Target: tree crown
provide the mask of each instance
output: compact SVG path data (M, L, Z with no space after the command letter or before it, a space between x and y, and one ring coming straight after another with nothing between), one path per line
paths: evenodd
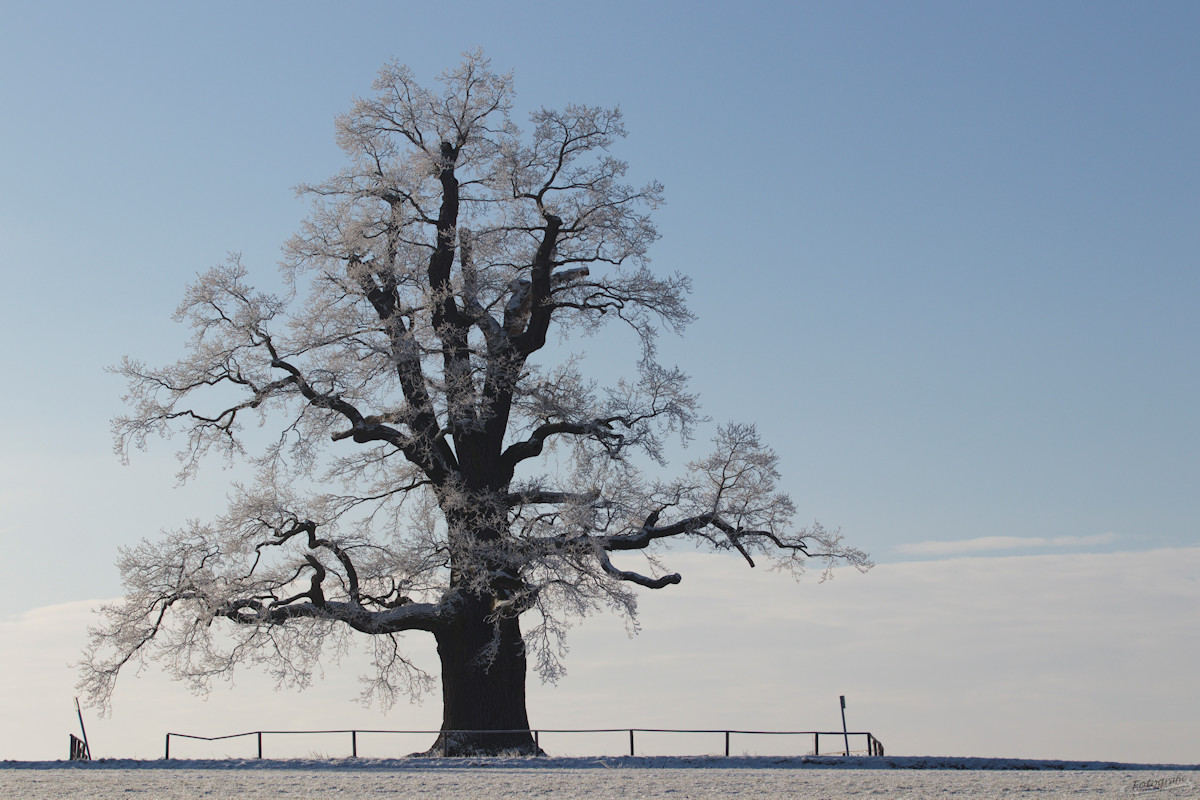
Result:
M578 106L533 112L528 134L511 121L512 83L475 51L432 90L418 86L408 68L391 62L381 69L372 97L357 100L336 124L347 167L324 183L299 188L314 199L313 212L286 246L283 267L292 292L285 298L254 290L238 257L199 276L176 313L194 331L184 358L158 369L127 358L118 369L129 381L130 414L113 422L120 455L156 436L183 433L181 479L189 476L209 451L248 461L256 470L253 483L235 488L228 511L209 524L195 524L124 552L120 564L128 595L94 632L83 679L92 697L105 702L119 669L153 645L168 653L171 670L201 687L240 660L262 658L283 682L307 682L322 642L352 630L374 635L377 668L365 692L389 702L397 692L423 690L429 681L400 654L396 637L406 630L442 631L471 599L485 598L493 622L531 612L537 621L526 636L544 678L557 677L568 618L607 606L635 616L634 587L661 588L681 579L659 567L654 553L668 540L686 539L710 549L736 551L751 564L762 554L799 573L810 558L868 568L868 558L819 525L795 530L792 500L778 490L777 458L748 424L722 426L711 455L690 463L680 479L652 479L645 468L664 466L663 435L689 436L700 412L682 371L657 363L654 342L658 329L682 330L690 321L687 277L651 273L646 253L657 234L650 214L662 200L662 186L626 184L626 165L608 152L625 133L618 110ZM587 380L573 358L547 368L534 361L553 328L591 332L613 319L632 327L642 345L635 378L602 388ZM610 554L637 551L649 561L643 572L619 568ZM247 417L278 433L259 446L246 437ZM211 633L215 619L232 621L225 639Z

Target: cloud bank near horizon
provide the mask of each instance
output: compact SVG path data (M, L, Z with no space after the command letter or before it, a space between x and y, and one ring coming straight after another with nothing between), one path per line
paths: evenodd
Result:
M1200 699L1194 691L1194 666L1200 658L1200 547L1141 552L975 557L883 564L864 575L843 572L822 585L810 574L801 582L726 559L698 554L668 554L669 566L685 576L679 587L642 594L641 635L629 638L621 621L610 615L586 619L571 632L567 674L556 688L529 678L529 709L535 728L648 727L840 730L838 695L847 695L850 729L871 730L896 755L978 756L1194 763L1192 743L1200 739ZM383 713L355 704L362 660L352 655L333 665L304 694L274 690L268 677L246 669L231 688L218 684L206 702L151 668L120 680L111 719L84 713L94 753L99 757L161 758L165 731L214 735L261 729L436 729L441 715L437 696ZM66 757L67 734L76 732L73 662L83 644L91 600L36 609L0 622L0 632L14 656L0 662L0 759L57 759ZM268 756L348 755L348 740L270 740ZM622 753L628 739L588 740L563 736L542 743L557 755ZM360 753L392 756L425 748L431 736L360 741ZM646 740L647 755L717 752L721 742ZM209 749L197 744L180 757L252 755L253 742L234 740ZM411 653L432 670L437 665L431 639L412 638ZM742 744L805 752L809 740Z
M987 552L1045 548L1092 547L1111 544L1119 538L1115 533L1109 533L1081 536L1035 537L991 536L961 540L934 540L901 544L894 548L898 552L907 555L929 557L944 557Z

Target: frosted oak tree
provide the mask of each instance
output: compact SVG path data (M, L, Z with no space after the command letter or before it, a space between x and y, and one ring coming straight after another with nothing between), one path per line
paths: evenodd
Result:
M792 528L793 503L777 489L776 457L749 425L720 427L713 452L673 479L662 478L664 435L690 435L698 407L682 373L655 361L655 332L688 325L687 277L652 274L646 263L661 186L629 186L609 146L624 134L619 111L581 106L536 111L525 134L511 121L512 76L495 74L482 54L472 53L432 91L417 84L408 69L392 62L381 69L372 97L358 100L336 123L349 166L325 183L300 188L314 198L314 211L285 249L286 298L255 291L237 257L203 274L189 288L176 316L194 330L185 356L159 369L127 358L118 369L128 379L130 414L113 423L121 456L156 436L181 435L184 478L210 453L247 461L257 477L235 488L226 513L121 552L125 599L105 609L83 660L82 683L94 702L106 705L121 667L149 656L200 689L242 662L263 662L282 684L305 684L322 652L364 633L375 649L363 696L387 703L433 683L403 655L400 634L420 630L436 640L444 714L436 750L454 754L536 749L529 733L451 733L526 730L526 660L547 680L559 675L564 631L572 618L607 607L634 618L636 588L659 589L681 581L654 557L665 541L682 539L752 561L761 554L799 573L809 559L868 568L868 558L822 527ZM536 360L553 331L592 333L612 321L630 327L642 343L632 379L603 388L584 378L576 359L548 366Z

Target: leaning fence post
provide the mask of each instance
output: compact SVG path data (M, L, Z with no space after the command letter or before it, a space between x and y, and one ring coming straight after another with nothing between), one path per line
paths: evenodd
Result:
M81 732L83 737L83 760L90 760L90 747L88 743L86 732L82 716L80 705L77 696L75 702L77 708L77 712L81 728Z
M164 760L170 760L170 733L167 733L165 737L165 743Z
M840 697L841 713L842 717L845 748L845 756L850 757L850 749L848 736L848 732L845 715L846 703L844 695Z

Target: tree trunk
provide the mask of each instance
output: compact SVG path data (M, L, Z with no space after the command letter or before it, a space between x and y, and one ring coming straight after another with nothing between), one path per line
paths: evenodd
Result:
M525 692L526 660L523 639L517 619L503 619L497 625L485 619L490 609L490 598L464 598L454 621L436 634L438 652L440 657L444 715L440 734L428 755L463 756L513 754L532 755L542 754L529 731Z

